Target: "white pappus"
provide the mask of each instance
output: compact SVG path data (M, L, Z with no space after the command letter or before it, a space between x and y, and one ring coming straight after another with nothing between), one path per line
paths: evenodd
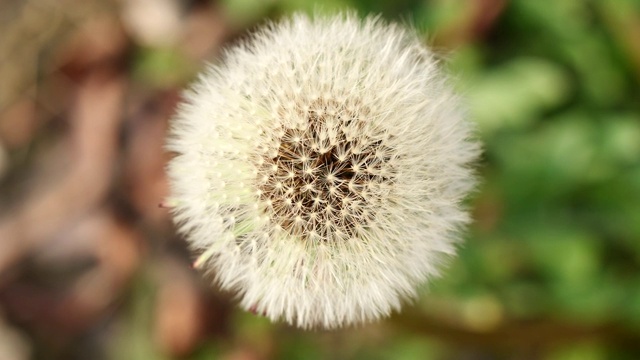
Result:
M354 14L310 17L299 15L263 27L246 40L226 50L220 62L209 67L185 94L184 100L172 122L167 148L176 154L167 167L171 188L170 202L176 223L193 250L200 255L194 266L210 271L223 289L235 291L242 307L303 328L333 328L375 320L401 308L402 300L414 297L418 286L437 274L444 261L454 254L460 231L469 218L461 203L475 184L472 166L480 151L458 99L434 56L413 30L375 18L358 19Z

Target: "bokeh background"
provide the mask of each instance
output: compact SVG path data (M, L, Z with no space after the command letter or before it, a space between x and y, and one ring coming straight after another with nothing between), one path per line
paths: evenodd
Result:
M640 359L640 1L631 0L328 0L319 5L306 0L3 0L0 4L0 360L45 359L627 359ZM298 330L236 309L232 294L220 293L190 267L193 258L172 225L166 209L157 206L168 192L163 167L170 156L162 148L168 123L183 88L226 45L238 40L260 23L298 11L331 12L346 8L414 25L442 58L466 101L486 150L478 170L484 181L469 202L475 220L456 259L442 277L423 289L418 300L390 319L362 327L331 332Z

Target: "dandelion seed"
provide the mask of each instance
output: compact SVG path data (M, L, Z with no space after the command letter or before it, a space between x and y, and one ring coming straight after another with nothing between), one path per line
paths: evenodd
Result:
M469 220L460 203L475 183L470 167L479 155L479 145L470 137L470 126L464 119L457 96L451 90L434 57L413 31L371 17L361 21L354 15L309 18L298 14L291 19L264 27L243 44L227 50L221 63L210 67L185 96L185 100L174 119L167 148L177 154L168 167L174 218L193 250L201 255L193 266L212 272L222 288L236 292L242 308L304 328L318 327L333 328L372 321L399 309L402 301L416 296L416 288L438 274L443 262L454 253L461 228Z

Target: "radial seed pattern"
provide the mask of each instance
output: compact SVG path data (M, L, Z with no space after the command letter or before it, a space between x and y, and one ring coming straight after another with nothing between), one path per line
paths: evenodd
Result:
M194 251L200 254L196 265L212 272L222 288L237 292L242 307L306 328L319 326L329 328L374 320L400 308L402 300L416 295L416 287L438 273L441 263L454 252L459 230L468 220L459 204L475 183L469 165L477 158L478 146L470 137L470 126L464 121L457 98L451 91L430 52L411 31L374 19L360 20L350 15L310 19L301 15L264 28L247 41L228 50L220 64L211 67L191 89L173 122L168 148L177 154L168 166L175 219Z
M373 219L374 209L385 195L379 190L390 187L394 172L391 159L392 151L384 144L390 135L378 129L365 128L369 111L365 108L351 111L337 102L320 99L312 104L308 110L294 109L303 121L298 127L283 129L276 156L267 155L257 161L262 164L259 172L265 174L259 182L261 208L270 215L273 222L289 235L302 241L327 242L344 241L358 237L358 230L368 225Z

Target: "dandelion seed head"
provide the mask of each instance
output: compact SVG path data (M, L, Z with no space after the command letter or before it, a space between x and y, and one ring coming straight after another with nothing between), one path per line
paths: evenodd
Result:
M301 15L262 28L247 41L227 50L221 63L209 67L187 94L174 120L167 147L177 154L168 166L175 221L194 251L202 254L197 263L213 273L222 288L237 292L241 307L305 328L316 327L333 328L375 320L399 309L403 300L414 297L418 286L437 274L444 260L455 252L455 244L468 217L459 204L475 184L470 166L478 155L478 145L472 139L457 98L451 90L434 57L413 31L373 18L362 20L353 15L311 18Z

